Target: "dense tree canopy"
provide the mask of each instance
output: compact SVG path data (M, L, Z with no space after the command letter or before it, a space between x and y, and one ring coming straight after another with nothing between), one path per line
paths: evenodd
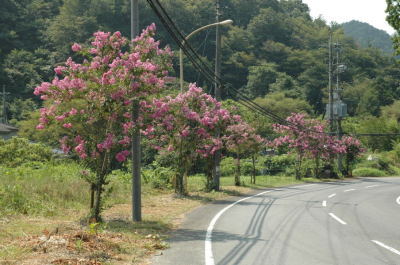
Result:
M346 36L340 24L327 25L321 18L312 19L307 5L300 0L223 0L221 3L222 19L233 19L233 25L221 27L223 36L222 49L222 78L252 98L274 97L275 93L283 93L286 97L306 102L312 109L306 108L307 112L313 115L322 115L325 111L328 81L327 71L329 30L332 30L334 40L342 44L341 60L348 66L348 70L341 75L344 91L344 101L348 104L350 116L365 115L380 115L382 107L400 99L400 92L398 81L400 74L397 59L374 48L362 48L351 38ZM129 35L130 27L130 0L124 0L3 0L0 9L0 26L2 30L0 37L0 81L11 94L9 104L18 99L20 105L22 100L30 98L34 87L44 81L50 80L54 75L52 69L69 56L77 56L72 54L70 48L73 42L86 42L95 30L110 31L119 31L125 35ZM194 30L215 20L215 0L164 0L162 3L181 31L186 35ZM214 61L215 49L214 28L196 34L189 42L211 67ZM140 2L140 28L153 23L160 24L159 36L163 44L170 44L175 51L177 47L145 0ZM212 91L213 85L203 77L189 61L185 59L185 82L195 82L207 92ZM397 0L388 0L388 21L399 30L398 7ZM224 99L234 97L236 93L232 90L222 92ZM7 115L18 117L24 116L9 111ZM42 104L35 98L37 105ZM280 113L286 115L287 111Z

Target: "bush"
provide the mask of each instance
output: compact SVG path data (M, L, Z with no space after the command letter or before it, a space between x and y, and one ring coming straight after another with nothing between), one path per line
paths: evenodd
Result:
M172 181L176 174L176 173L172 168L168 167L164 167L160 166L157 162L153 162L150 166L149 168L145 169L142 170L142 175L145 182L150 184L152 188L160 189L164 189L171 188L172 186Z
M353 171L353 175L356 177L381 177L386 176L386 173L384 171L374 168L365 167L361 167L354 170Z
M235 171L235 161L233 157L224 157L221 161L220 165L221 175L222 176L230 176L234 175Z
M265 173L269 174L270 175L274 175L283 172L287 173L286 172L290 171L291 172L295 165L295 158L293 155L283 154L284 155L270 156L266 156L262 159L264 159L264 167Z
M384 171L386 174L391 175L396 174L396 170L393 170L393 166L395 166L395 161L392 161L394 160L390 158L389 152L384 152L386 153L374 154L373 156L373 160L367 160L365 157L365 160L361 162L357 165L357 168L372 168L377 169L381 171ZM365 156L368 157L369 155Z
M51 148L48 147L42 144L29 143L27 139L15 137L7 140L0 139L0 162L2 166L9 167L16 167L26 163L35 162L43 162L50 161L53 155Z

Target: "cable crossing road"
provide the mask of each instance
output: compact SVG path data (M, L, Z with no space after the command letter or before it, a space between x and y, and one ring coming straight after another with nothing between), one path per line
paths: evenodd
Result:
M257 265L265 264L272 265L350 265L358 264L367 265L400 265L400 178L364 178L351 181L332 182L295 186L261 191L242 197L236 197L199 208L187 215L186 220L170 239L170 248L158 254L153 260L153 265L226 265L230 264Z

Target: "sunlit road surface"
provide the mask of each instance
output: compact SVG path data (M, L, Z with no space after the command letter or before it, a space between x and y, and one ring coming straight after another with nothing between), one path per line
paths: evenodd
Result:
M196 265L254 264L279 265L382 265L400 265L400 178L366 178L350 181L300 185L272 190L261 190L256 193L219 202L199 208L188 215L183 225L170 239L171 248L154 257L153 264Z

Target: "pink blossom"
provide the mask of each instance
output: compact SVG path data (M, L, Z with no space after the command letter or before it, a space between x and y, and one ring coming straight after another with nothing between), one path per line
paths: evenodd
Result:
M74 43L71 48L72 48L72 51L77 52L81 50L82 48L79 44L75 43Z
M64 126L62 127L67 128L72 128L72 124L70 123L66 123L62 125Z
M45 128L45 126L44 125L40 123L40 125L39 123L36 127L37 130L41 130Z
M129 156L130 152L126 150L125 150L123 151L122 151L116 154L116 158L118 162L122 162L125 161L128 156Z

